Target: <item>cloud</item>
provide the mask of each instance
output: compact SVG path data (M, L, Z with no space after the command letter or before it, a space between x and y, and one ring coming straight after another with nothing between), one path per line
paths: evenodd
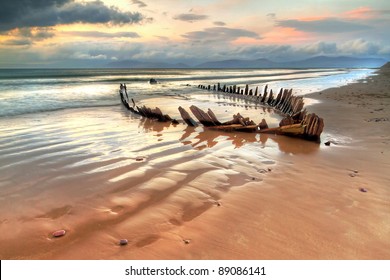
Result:
M48 28L44 27L42 28L37 27L33 28L22 28L2 33L12 39L9 39L1 43L5 44L3 45L24 46L28 46L32 45L36 41L42 41L46 39L54 37L54 31L52 28Z
M138 38L140 37L138 33L134 32L119 32L111 33L95 31L71 31L67 32L63 32L62 34L70 35L72 36L85 37L104 38Z
M211 28L207 28L202 31L189 32L181 36L195 42L219 42L224 43L229 42L242 37L258 39L262 38L256 33L251 31L242 29L238 29L223 27L213 27Z
M143 1L137 0L132 0L132 3L136 5L138 5L138 7L142 8L147 7L147 3L146 5Z
M377 54L382 52L384 47L374 42L370 42L360 38L353 40L347 41L341 44L340 45L338 50L342 53L349 53L355 55L377 55Z
M276 61L287 61L303 59L310 57L323 55L332 56L345 56L368 57L383 57L385 56L390 57L390 48L383 45L378 42L370 42L360 38L358 39L348 41L341 43L320 41L315 43L300 45L271 45L249 46L241 46L235 49L230 50L229 56L242 59L267 58Z
M216 21L215 20L214 25L219 26L226 26L226 23L221 21Z
M54 37L55 33L54 34L55 29L48 27L40 27L28 28L24 27L24 28L17 29L6 33L6 35L11 36L23 38L28 38L30 39L39 41Z
M29 48L24 48L29 41L11 42L20 44L14 47L0 50L0 56L2 66L6 65L14 67L20 67L42 65L53 67L89 67L102 66L113 60L137 60L151 62L185 63L192 66L208 61L231 59L242 59L251 60L261 58L266 58L276 61L287 61L303 59L319 55L339 56L376 57L390 58L390 48L378 42L372 42L361 39L357 39L340 43L322 41L298 46L294 45L232 45L228 43L224 43L222 48L220 44L197 44L179 43L168 41L160 41L153 44L135 42L131 44L109 40L76 41L71 43L63 43L40 46L33 45ZM6 47L3 43L0 48Z
M185 14L180 14L173 17L173 19L178 20L190 22L198 21L207 19L208 17L207 15L203 15L190 13L183 13Z
M382 18L390 15L390 10L384 10L386 9L380 10L375 10L369 7L361 7L345 12L344 15L345 17L353 19L358 19L362 20L363 19Z
M337 45L336 43L322 42L316 42L318 43L314 43L306 45L302 47L301 46L301 51L307 54L317 55L328 54L336 54L338 50Z
M119 25L122 24L129 24L138 23L144 20L144 16L137 12L123 12L112 6L108 7L100 0L89 2L76 2L72 0L33 0L35 1L23 0L18 1L10 0L2 0L2 7L0 11L0 31L5 31L25 27L47 27L54 26L58 24L87 23L106 23Z
M272 21L276 20L276 13L269 13L266 15L267 19Z
M324 18L326 19L312 20L299 20L295 19L285 20L277 20L276 23L277 26L285 27L289 27L306 32L323 33L340 33L347 32L360 31L363 29L370 29L370 26L355 22L349 21L345 21L335 18Z
M23 38L19 39L13 39L7 40L1 43L4 45L11 46L29 46L33 43L32 42L30 39L26 38Z

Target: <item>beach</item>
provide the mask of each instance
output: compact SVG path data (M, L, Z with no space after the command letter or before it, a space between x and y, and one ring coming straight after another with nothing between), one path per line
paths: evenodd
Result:
M325 126L320 143L282 136L211 131L201 126L194 128L181 124L159 123L136 116L110 99L101 106L86 108L75 107L47 112L32 112L28 114L8 117L1 127L4 136L0 142L0 203L0 259L277 259L390 259L390 176L388 172L390 165L390 69L385 67L367 78L342 86L319 91L304 96L312 101L306 108L324 118ZM237 111L259 122L263 116L272 127L283 118L269 109L242 100L185 88L170 96L151 95L139 101L141 105L159 106L163 112L179 119L177 107L193 104L204 109L211 107L221 121L229 120ZM56 238L51 233L63 229L66 235ZM119 246L120 239L128 239L128 245ZM162 92L167 89L163 86L155 88ZM185 78L176 83L187 83Z

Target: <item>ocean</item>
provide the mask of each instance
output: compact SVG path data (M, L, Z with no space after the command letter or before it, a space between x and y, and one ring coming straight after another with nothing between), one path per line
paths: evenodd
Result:
M165 69L33 69L0 69L0 117L7 117L32 113L53 111L74 108L84 108L119 105L118 91L120 83L126 83L129 93L136 99L142 99L154 96L178 96L193 93L194 87L185 87L185 85L212 84L243 85L248 84L261 87L267 84L275 90L281 87L294 89L295 94L305 94L346 84L371 74L374 70L368 69L276 69L256 70L248 69L216 70ZM159 85L151 85L147 82L153 77L159 81Z

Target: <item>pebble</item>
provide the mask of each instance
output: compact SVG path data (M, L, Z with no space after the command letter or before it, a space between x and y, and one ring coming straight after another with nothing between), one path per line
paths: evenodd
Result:
M123 246L128 244L128 240L126 239L121 239L120 238L119 245Z
M219 207L222 205L220 204L222 203L218 202L215 204Z
M355 177L357 175L354 173L350 173L349 176L351 177Z
M138 161L143 161L144 159L145 158L141 156L137 156L135 160Z
M365 188L360 188L359 190L362 192L367 192L369 191Z
M330 146L331 142L329 141L328 141L324 143L326 146Z
M189 239L185 239L182 241L186 244L190 244L190 240Z
M273 170L270 168L268 168L268 171L271 172Z
M66 233L66 231L64 230L58 230L52 233L53 237L60 237L65 235Z

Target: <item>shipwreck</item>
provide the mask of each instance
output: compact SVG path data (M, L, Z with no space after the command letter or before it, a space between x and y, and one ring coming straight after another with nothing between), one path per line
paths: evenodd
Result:
M198 121L194 120L188 111L181 107L177 108L184 122L189 126L197 126L200 124L209 129L231 132L265 133L283 135L302 138L308 140L319 142L321 134L324 128L324 120L314 113L308 113L304 106L304 101L302 96L294 96L292 89L281 89L276 96L271 89L269 93L267 84L261 94L257 87L254 89L249 89L249 84L242 88L235 85L231 86L222 86L218 83L217 85L198 85L197 89L211 91L220 94L234 95L235 97L244 99L254 103L273 108L278 113L284 117L280 122L278 127L269 127L265 119L263 119L257 124L252 120L243 116L239 113L233 115L232 120L225 122L220 122L212 110L208 108L207 112L193 105L189 109ZM124 88L120 88L119 92L123 105L133 113L162 122L181 123L165 114L157 107L153 109L145 106L140 107L136 105L135 101L131 99L131 105Z

